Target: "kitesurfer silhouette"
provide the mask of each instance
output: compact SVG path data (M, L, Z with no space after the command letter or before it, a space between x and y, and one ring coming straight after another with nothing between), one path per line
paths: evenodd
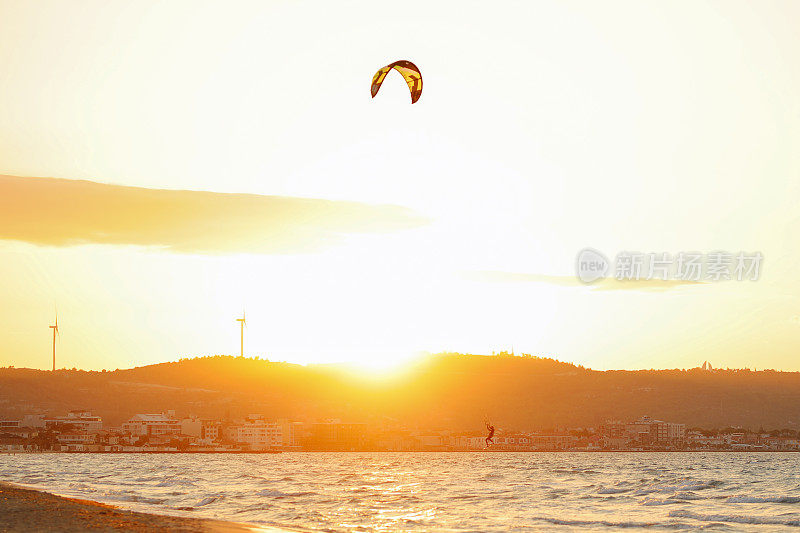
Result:
M486 427L489 433L485 440L486 442L486 446L487 448L490 444L494 444L493 437L493 436L495 432L495 427L488 422L486 422Z

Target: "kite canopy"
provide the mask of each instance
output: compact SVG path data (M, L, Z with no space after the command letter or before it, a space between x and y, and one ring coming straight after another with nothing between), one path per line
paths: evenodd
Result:
M373 98L376 96L386 76L391 69L397 70L404 78L411 92L411 101L413 105L420 98L422 90L422 79L420 71L412 62L405 60L398 60L378 70L372 79L371 92Z

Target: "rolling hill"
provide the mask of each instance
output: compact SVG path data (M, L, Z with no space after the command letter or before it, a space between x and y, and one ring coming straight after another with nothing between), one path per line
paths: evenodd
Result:
M258 413L271 417L310 421L331 418L375 423L388 422L424 429L479 429L487 417L504 429L527 430L593 426L610 419L627 420L646 415L695 427L714 428L737 426L755 429L800 428L800 372L733 370L699 370L596 371L546 358L502 355L496 356L441 354L422 359L389 376L370 376L342 366L308 366L229 356L203 357L109 372L61 370L55 372L12 368L0 368L0 418L19 418L24 413L44 412L57 415L71 409L89 409L102 416L107 423L115 426L136 413L175 410L179 416L194 415L223 418Z

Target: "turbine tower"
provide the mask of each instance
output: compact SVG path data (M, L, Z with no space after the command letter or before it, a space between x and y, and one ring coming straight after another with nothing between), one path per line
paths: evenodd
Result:
M245 313L243 309L243 314L242 318L237 318L236 321L240 323L240 354L243 358L244 353L243 346L243 333L246 322Z
M55 324L48 327L53 330L53 334L52 357L52 370L55 371L56 369L56 337L59 332L58 328L57 319L57 315L56 313Z

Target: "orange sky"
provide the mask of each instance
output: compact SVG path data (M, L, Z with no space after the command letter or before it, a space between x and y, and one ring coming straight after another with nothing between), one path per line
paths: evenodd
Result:
M59 367L114 368L238 350L238 315L247 308L246 353L297 362L353 361L366 366L392 365L422 350L485 353L507 349L547 355L597 368L688 367L709 359L714 365L800 370L795 353L800 342L796 197L800 197L800 36L800 5L795 2L501 2L497 4L406 2L399 8L365 1L338 5L322 2L127 2L87 0L78 4L53 1L7 2L0 5L0 248L0 364L48 368L53 309L60 313ZM604 252L759 251L765 256L761 278L754 282L583 286L574 279L575 254L587 245ZM402 77L391 72L374 101L368 91L375 70L401 57L415 61L426 80L423 95L412 107Z

